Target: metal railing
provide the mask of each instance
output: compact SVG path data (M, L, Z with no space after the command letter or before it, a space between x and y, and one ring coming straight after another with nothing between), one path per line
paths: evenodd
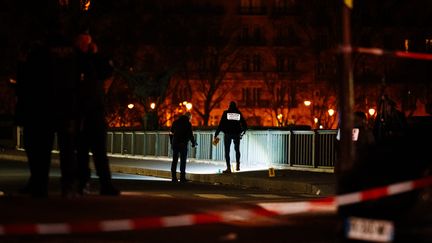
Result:
M336 158L336 130L296 131L266 130L248 130L241 140L240 147L242 169L259 169L272 167L277 168L286 168L308 170L317 170L331 172L333 168ZM141 158L162 159L166 160L172 157L172 152L169 140L169 133L166 131L108 131L107 136L107 150L109 155ZM199 131L194 131L194 135L198 144L196 148L189 147L188 159L192 161L219 163L224 166L225 162L223 139L223 134L220 135L221 141L217 146L213 145L214 131ZM22 139L22 131L18 128L17 148L23 148ZM231 161L235 161L235 152L232 143L230 151L230 155ZM55 145L53 150L57 150L57 145Z
M297 131L263 130L249 130L241 140L240 147L242 168L246 169L275 167L278 168L295 168L313 169L319 168L332 171L336 157L335 150L336 130ZM146 157L166 159L172 157L171 147L169 141L169 133L165 131L149 132L138 131L132 132L109 131L107 145L109 154L120 156ZM196 148L189 147L188 159L195 161L208 162L225 163L223 139L218 145L214 146L212 143L214 131L193 131L198 145ZM230 157L233 162L235 159L235 152L232 143L230 151Z

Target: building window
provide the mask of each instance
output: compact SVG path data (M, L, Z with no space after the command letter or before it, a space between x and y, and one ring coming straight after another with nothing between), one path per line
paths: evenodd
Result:
M242 28L240 34L240 42L244 44L245 43L249 40L249 27L247 26L242 26Z
M286 71L291 72L297 71L296 70L297 63L296 60L292 59L289 59L287 60Z
M250 57L249 55L245 55L244 58L242 67L242 71L245 72L250 72L250 68L251 62Z
M296 1L294 0L275 0L275 10L278 12L286 12L289 8L294 6L296 3Z
M264 8L263 10L262 1L260 0L241 0L240 5L240 12L243 14L258 14L263 13Z
M252 71L257 72L261 71L261 56L259 54L255 54L253 57L252 64Z
M281 72L285 71L285 64L286 58L282 55L278 55L276 58L276 71Z
M173 97L172 101L174 105L176 105L181 103L184 101L191 100L191 96L190 89L184 85L180 85L177 89L175 93L173 93Z
M256 43L260 43L262 40L262 30L261 26L255 26L254 31L254 40Z
M252 107L256 107L261 105L261 97L262 89L260 88L243 88L242 91L242 102L244 105L245 106Z

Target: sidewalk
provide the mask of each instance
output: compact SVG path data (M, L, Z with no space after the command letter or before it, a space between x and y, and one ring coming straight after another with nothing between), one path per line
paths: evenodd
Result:
M220 171L225 169L223 165L208 163L188 162L186 170L187 172L186 179L197 182L228 185L249 188L255 188L277 192L298 193L319 196L330 196L335 194L336 188L336 180L333 173L325 173L290 170L275 170L275 177L268 177L268 170L246 171L235 172L231 174L221 174ZM110 164L112 172L117 173L122 173L165 178L171 178L170 168L171 164L170 160L162 160L110 157ZM25 152L14 150L6 150L0 152L0 160L9 160L27 162ZM53 161L54 165L59 163L57 154L53 154Z

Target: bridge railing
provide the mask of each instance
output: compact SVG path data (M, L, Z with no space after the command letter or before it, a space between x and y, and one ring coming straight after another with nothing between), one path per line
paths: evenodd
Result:
M294 168L332 170L336 159L335 148L336 134L336 130L296 131L262 130L249 130L243 137L240 143L241 158L242 168L266 168L270 167L283 168ZM109 131L107 143L108 152L113 155L121 156L150 157L154 159L161 158L166 159L172 156L171 146L169 140L169 133L165 131L147 132L139 131L133 132ZM223 139L223 135L221 135L221 142L215 146L212 143L214 131L193 131L198 145L196 148L189 147L188 158L195 161L225 163ZM235 156L234 145L232 144L230 150L230 155L231 161L235 161Z
M336 159L336 130L322 130L292 131L270 130L248 130L240 142L241 158L242 169L259 169L272 167L277 168L286 168L308 170L333 171L334 164ZM163 159L168 159L172 157L172 153L168 131L108 131L107 136L107 150L109 155L140 158ZM198 130L194 132L198 146L194 148L189 147L188 155L188 159L192 161L218 163L224 166L225 162L223 139L223 134L220 135L221 141L217 146L213 145L214 131L202 131ZM23 148L22 139L22 131L18 131L17 147ZM235 156L234 145L232 144L230 150L230 155L231 161L235 161ZM56 142L53 150L59 149Z

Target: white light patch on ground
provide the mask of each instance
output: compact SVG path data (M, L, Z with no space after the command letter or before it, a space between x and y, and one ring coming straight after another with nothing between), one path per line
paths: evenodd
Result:
M248 194L249 196L259 198L273 199L277 199L288 198L287 196L283 196L272 194Z
M148 176L136 175L125 174L117 173L113 173L112 178L115 179L119 179L136 180L145 180L162 181L172 181L169 179L161 178ZM99 178L96 176L92 176L92 178Z
M234 197L221 194L193 194L196 196L208 199L235 199L238 197Z

